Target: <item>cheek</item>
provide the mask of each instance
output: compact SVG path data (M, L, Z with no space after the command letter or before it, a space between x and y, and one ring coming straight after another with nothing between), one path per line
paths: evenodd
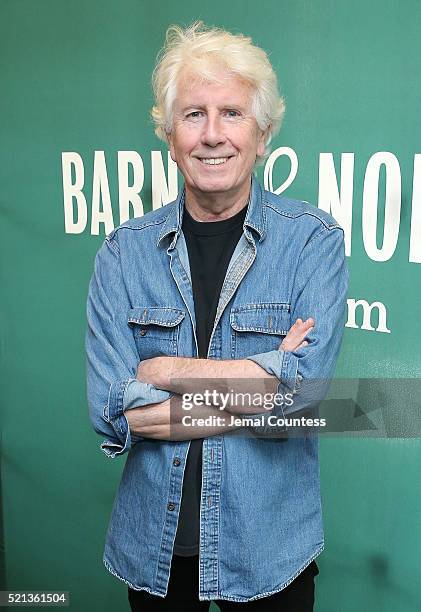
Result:
M187 128L183 127L182 129L180 128L174 131L170 150L174 160L174 155L178 161L180 161L191 153L195 147L197 143L198 139L197 130Z
M236 136L233 135L233 141L237 143L238 148L242 150L243 154L245 154L249 157L253 157L255 152L260 156L263 152L265 147L264 142L261 138L261 132L257 128L257 126L251 125L247 125L241 130L237 132Z

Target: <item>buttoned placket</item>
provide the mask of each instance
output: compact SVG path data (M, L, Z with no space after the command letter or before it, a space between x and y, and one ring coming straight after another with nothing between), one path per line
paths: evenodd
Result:
M183 481L187 457L190 447L190 440L188 443L182 442L174 446L174 452L172 461L167 503L167 509L165 517L163 534L159 556L158 567L156 578L156 589L167 591L168 587L171 561L181 503ZM187 249L184 237L181 231L176 233L167 251L170 271L176 285L188 312L192 326L196 356L198 355L198 350L193 293Z
M199 599L204 600L217 598L219 593L218 576L218 551L221 477L223 456L223 435L218 435L203 440L202 455L202 479L200 513L199 576ZM208 358L221 358L221 347L219 329L219 321L227 305L256 257L256 245L251 232L245 228L231 258L221 291L214 324L208 347ZM170 553L168 548L170 529L175 539L177 519L181 504L182 482L187 454L190 447L190 441L187 446L179 445L175 447L171 476L170 487L164 531L169 537L164 540L159 561L163 570L170 561ZM170 258L170 270L190 317L195 341L196 352L198 356L194 302L187 248L184 236L180 229L167 251ZM164 581L164 572L157 573ZM183 470L179 470L182 462Z

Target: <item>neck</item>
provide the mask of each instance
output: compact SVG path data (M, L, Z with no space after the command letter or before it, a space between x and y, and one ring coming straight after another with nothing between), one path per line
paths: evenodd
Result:
M207 222L212 221L218 221L232 217L247 205L250 193L251 186L251 182L245 185L242 189L235 193L227 192L212 192L206 193L202 192L198 193L186 185L185 205L189 213L195 220Z

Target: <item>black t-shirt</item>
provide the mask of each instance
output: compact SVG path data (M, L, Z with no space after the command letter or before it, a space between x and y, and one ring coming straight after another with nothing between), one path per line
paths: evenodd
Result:
M181 227L186 241L189 258L195 308L196 326L196 333L200 358L206 358L220 294L229 262L242 233L247 205L233 217L215 222L202 222L194 220L185 208ZM183 556L191 556L199 554L199 530L202 469L202 449L203 439L193 439L186 460L179 520L174 549L175 554Z

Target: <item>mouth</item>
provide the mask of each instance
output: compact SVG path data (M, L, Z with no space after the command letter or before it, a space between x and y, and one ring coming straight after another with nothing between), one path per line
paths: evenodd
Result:
M210 166L219 166L227 163L233 156L230 156L226 157L221 157L197 158L202 164Z

